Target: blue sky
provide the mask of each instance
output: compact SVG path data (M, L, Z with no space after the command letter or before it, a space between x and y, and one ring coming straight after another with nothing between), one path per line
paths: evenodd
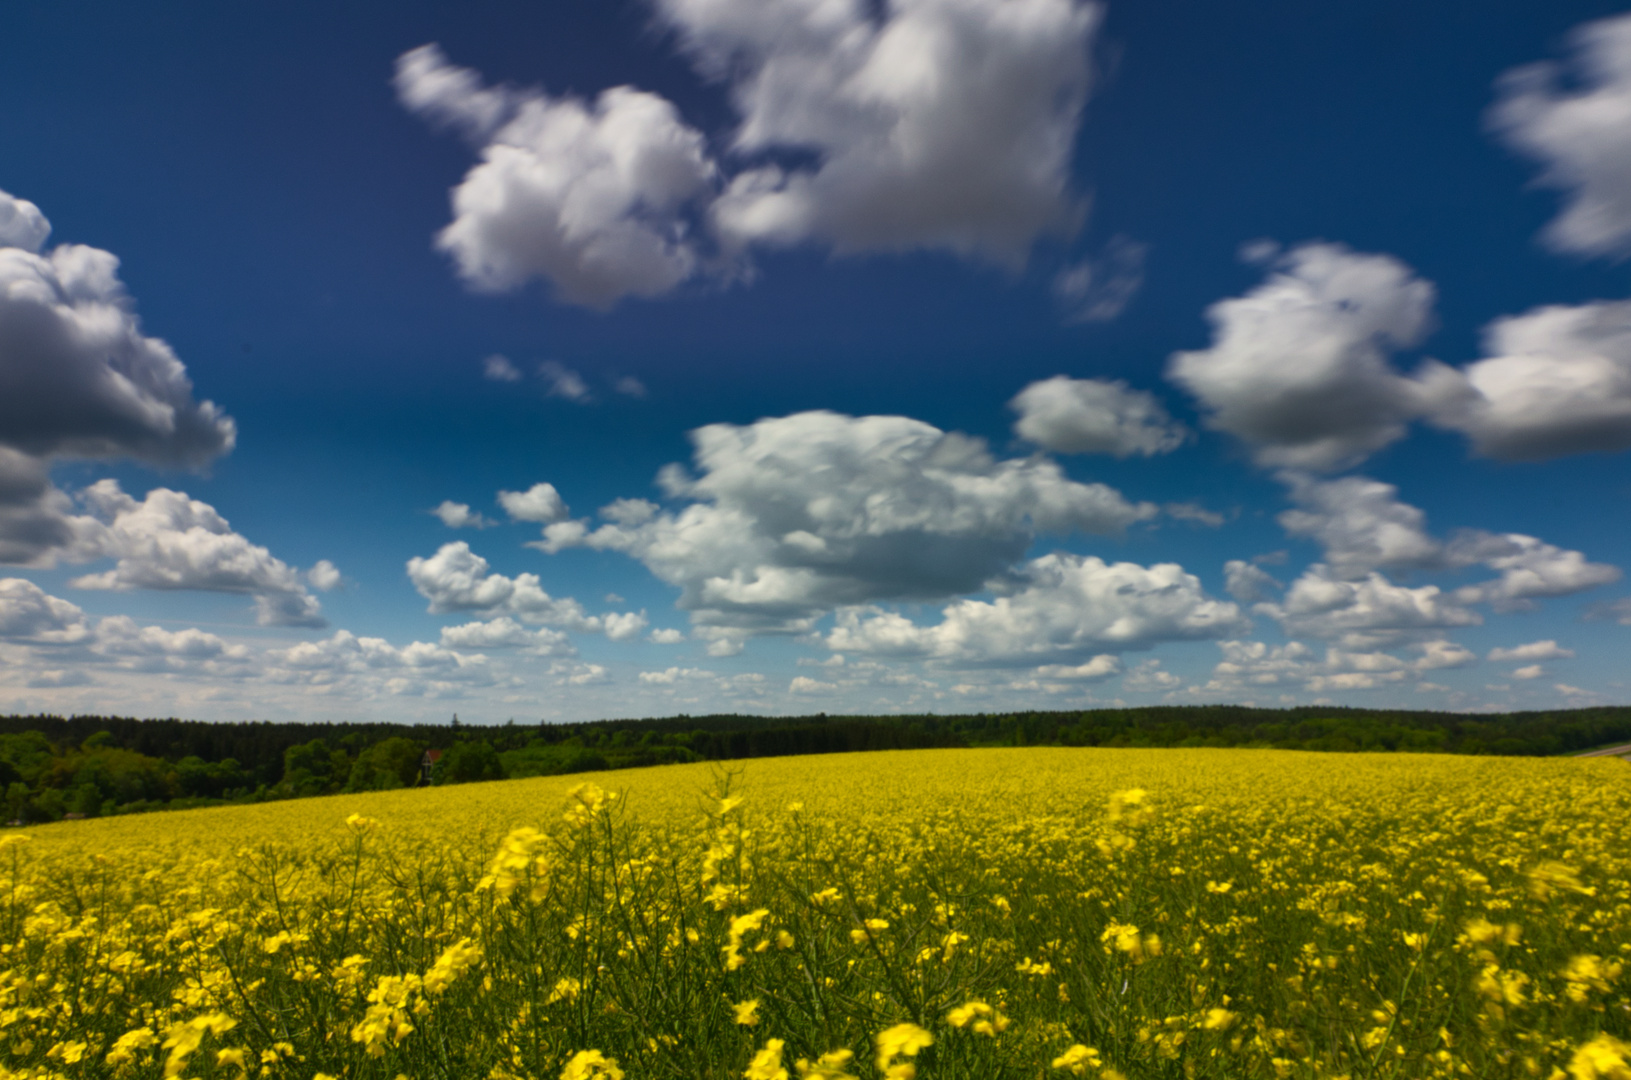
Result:
M953 712L1177 702L1334 703L1468 710L1626 702L1631 397L1631 17L1617 4L1475 5L1083 3L1078 0L642 0L596 3L119 5L21 1L0 56L0 709L241 719L554 720L706 712Z

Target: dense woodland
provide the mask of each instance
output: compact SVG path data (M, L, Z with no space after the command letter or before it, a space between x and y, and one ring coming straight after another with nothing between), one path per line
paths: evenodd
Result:
M7 821L30 822L181 807L710 760L894 749L1027 745L1138 747L1255 747L1343 752L1432 752L1553 756L1631 740L1631 706L1479 715L1318 707L1263 709L1239 706L1159 706L1150 708L962 715L772 717L732 715L504 726L436 725L269 723L213 723L195 720L45 715L0 717L0 781Z

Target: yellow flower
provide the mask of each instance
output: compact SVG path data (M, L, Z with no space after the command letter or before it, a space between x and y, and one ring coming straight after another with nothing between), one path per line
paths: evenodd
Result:
M759 999L752 999L733 1005L734 1015L734 1022L739 1025L748 1026L756 1025L759 1021L757 1010L760 1003Z
M1578 1048L1569 1065L1569 1074L1576 1080L1631 1080L1631 1047L1612 1036L1603 1034Z
M816 1061L812 1063L806 1059L799 1059L795 1064L801 1080L858 1080L846 1071L854 1053L846 1049L825 1053Z
M354 834L362 835L375 830L381 825L377 820L364 816L359 813L352 813L345 820L346 827Z
M560 1074L560 1080L623 1080L624 1074L615 1058L606 1057L600 1050L584 1050L575 1054Z
M1051 1067L1055 1069L1067 1069L1079 1076L1084 1075L1087 1068L1099 1069L1102 1064L1099 1052L1094 1048L1079 1044L1075 1044L1058 1057L1052 1060Z
M1227 1030L1232 1027L1237 1019L1237 1014L1223 1008L1211 1008L1207 1013L1202 1027L1207 1030Z
M875 1035L878 1069L887 1070L891 1059L900 1056L915 1057L920 1050L932 1044L934 1040L928 1031L914 1024L908 1022L895 1025Z
M747 1080L789 1080L787 1071L782 1065L782 1052L785 1044L783 1039L769 1039L762 1050L756 1053L749 1066L742 1075Z
M127 1032L118 1038L105 1058L106 1064L117 1067L134 1062L137 1051L150 1048L156 1045L157 1039L151 1028L144 1026Z

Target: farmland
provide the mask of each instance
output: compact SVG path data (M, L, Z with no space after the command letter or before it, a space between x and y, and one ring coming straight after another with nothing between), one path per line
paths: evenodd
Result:
M4 1076L551 1080L932 1078L1631 1077L1631 976L1631 772L1618 760L1049 747L884 752L692 765L354 795L43 825L0 837L4 932L0 1009Z

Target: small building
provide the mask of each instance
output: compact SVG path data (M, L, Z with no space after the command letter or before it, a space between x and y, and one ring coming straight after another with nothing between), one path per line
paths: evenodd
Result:
M427 786L431 784L433 768L443 755L445 751L438 749L429 749L424 753L421 764L420 781L420 786Z

